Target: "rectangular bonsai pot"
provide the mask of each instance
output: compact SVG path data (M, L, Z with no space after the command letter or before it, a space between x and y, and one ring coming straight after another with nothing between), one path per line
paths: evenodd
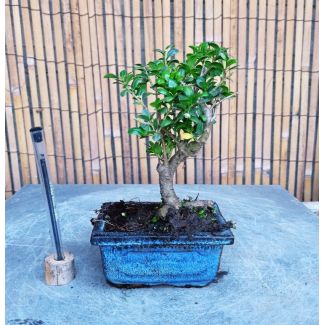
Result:
M99 216L94 226L91 237L91 244L99 246L101 254L104 273L107 281L108 282L115 285L150 285L197 286L205 286L217 278L223 246L233 244L234 238L232 232L228 229L219 232L213 235L208 233L196 233L191 240L187 236L181 235L177 239L173 239L168 235L153 235L136 233L116 232L108 232L104 231L105 223ZM225 220L222 215L217 205L215 203L216 219L220 224L224 224Z

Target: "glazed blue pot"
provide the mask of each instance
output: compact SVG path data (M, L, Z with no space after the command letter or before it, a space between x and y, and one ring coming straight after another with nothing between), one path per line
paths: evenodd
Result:
M99 218L94 226L91 237L91 244L99 246L101 254L104 273L107 281L108 282L115 285L150 285L197 286L204 286L217 279L223 247L223 246L233 244L235 238L229 229L217 233L213 235L209 233L197 233L190 239L186 236L180 236L176 239L172 239L170 235L155 235L120 232L104 232L105 222ZM215 205L216 217L219 223L224 224L225 220L222 215L217 205Z

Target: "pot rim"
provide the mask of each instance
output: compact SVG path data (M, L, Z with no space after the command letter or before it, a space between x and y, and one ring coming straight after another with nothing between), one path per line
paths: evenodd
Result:
M186 235L179 235L178 238L173 238L171 234L151 234L144 232L108 232L104 230L105 226L105 222L102 215L99 214L96 222L93 228L90 241L92 245L101 246L127 246L142 245L148 244L157 246L166 245L207 245L211 246L222 245L230 245L234 243L234 235L230 229L220 231L213 234L206 232L202 232L194 233L191 239ZM216 202L213 206L216 211L215 215L217 220L220 224L225 224L226 222Z

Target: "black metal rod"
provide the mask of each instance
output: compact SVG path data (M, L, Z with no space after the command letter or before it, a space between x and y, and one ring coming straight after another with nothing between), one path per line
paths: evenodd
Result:
M57 253L57 260L63 260L63 256L59 236L58 228L55 215L54 207L49 180L45 159L40 159L41 168L43 176L45 191L47 199L47 201L49 209L50 217L53 233L54 241Z
M40 158L40 165L41 167L44 184L47 201L49 209L50 217L53 233L54 241L57 253L57 260L63 260L64 258L62 252L57 223L56 220L54 206L51 191L48 173L47 170L46 162L44 158Z

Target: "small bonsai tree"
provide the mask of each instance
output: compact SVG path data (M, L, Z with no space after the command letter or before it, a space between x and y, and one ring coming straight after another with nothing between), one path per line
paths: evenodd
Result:
M231 70L236 67L236 60L228 54L228 49L211 42L204 42L196 46L190 46L192 53L187 54L185 61L181 62L175 58L178 51L173 45L169 45L163 50L156 50L160 54L158 59L149 62L145 65L136 64L131 72L123 70L117 75L109 73L104 77L114 79L121 87L121 96L130 95L134 100L134 105L142 105L143 111L135 117L139 125L128 130L129 134L143 138L149 137L149 144L147 148L147 152L158 157L157 170L159 174L160 191L163 205L160 211L161 217L165 216L170 207L178 209L181 203L174 190L173 183L173 178L178 166L189 157L197 155L199 151L208 139L212 125L215 123L215 112L221 102L234 96L227 83ZM193 205L198 205L200 201L189 201L182 204ZM150 103L148 97L154 98Z

